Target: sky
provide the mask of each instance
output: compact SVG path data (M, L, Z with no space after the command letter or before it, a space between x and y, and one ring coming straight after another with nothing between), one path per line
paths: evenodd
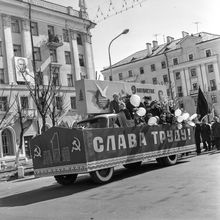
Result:
M91 30L95 68L98 72L104 68L109 66L108 47L110 41L125 29L129 29L128 33L117 38L111 45L111 59L113 64L130 55L135 52L142 50L146 48L146 43L152 43L153 40L158 40L158 44L163 44L167 36L171 36L177 39L182 37L182 30L192 34L203 31L220 35L220 27L219 23L220 19L220 15L219 11L220 5L220 0L143 0L141 5L137 4L133 8L129 9L103 20L101 13L106 16L109 8L110 2L112 2L109 14L113 14L113 10L119 12L124 9L123 4L127 3L127 7L131 5L135 0L86 0L89 17L92 21L96 21L96 26ZM73 8L78 10L78 0L51 0L51 2L66 6L72 6ZM141 2L141 0L136 0L136 3ZM194 22L200 22L197 24Z

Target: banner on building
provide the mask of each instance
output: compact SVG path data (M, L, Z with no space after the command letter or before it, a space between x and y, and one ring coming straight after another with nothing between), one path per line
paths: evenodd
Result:
M19 82L23 82L28 81L29 83L30 79L30 73L28 59L24 57L14 57L15 66L16 74L16 81Z

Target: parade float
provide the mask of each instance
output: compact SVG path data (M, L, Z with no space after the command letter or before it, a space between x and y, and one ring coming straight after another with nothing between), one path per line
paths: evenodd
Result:
M179 155L188 152L195 151L193 124L192 120L196 116L191 116L187 113L183 113L179 108L174 112L178 122L174 124L156 125L151 118L151 124L138 126L136 125L124 127L119 114L109 113L109 104L112 99L112 94L117 93L121 97L130 95L131 102L137 110L141 117L146 113L141 109L137 109L142 97L149 96L151 100L157 100L163 98L160 94L165 94L166 88L161 85L152 85L132 83L89 80L81 80L76 82L77 106L78 111L85 119L77 123L78 127L67 128L57 127L51 128L44 133L33 138L31 142L31 152L33 160L34 172L36 177L54 176L57 182L64 185L74 183L78 174L89 173L94 181L98 183L105 183L111 181L114 171L114 167L121 165L129 169L138 169L141 165L143 161L156 160L161 166L167 166L176 164ZM114 126L114 121L118 121L118 127ZM136 97L140 97L137 101ZM185 122L183 126L181 122Z

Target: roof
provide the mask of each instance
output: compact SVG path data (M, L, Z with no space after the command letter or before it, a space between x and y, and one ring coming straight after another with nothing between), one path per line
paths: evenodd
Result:
M201 43L203 43L208 41L220 38L220 35L208 33L206 32L201 32L194 35L188 35L182 38L174 40L169 43L165 43L160 45L159 44L157 48L152 48L152 52L149 56L148 54L148 50L146 49L139 51L136 52L118 62L113 65L112 64L112 68L138 61L154 57L162 54L166 51L167 52L173 51L181 48L181 43L186 39L190 37L194 37L198 38L199 42L196 44ZM105 69L103 70L109 69L109 67Z

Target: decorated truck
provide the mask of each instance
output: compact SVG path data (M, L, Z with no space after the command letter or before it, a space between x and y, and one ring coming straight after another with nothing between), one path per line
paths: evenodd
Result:
M77 123L77 128L70 128L52 127L44 133L31 140L31 154L32 154L35 176L39 177L48 176L54 176L57 182L64 185L73 183L76 179L78 174L89 173L94 181L98 183L105 183L111 180L114 172L114 167L121 165L129 169L135 169L141 166L142 162L155 159L161 166L173 165L177 163L178 156L186 152L195 151L194 136L193 126L185 126L178 128L176 124L170 125L167 124L150 126L146 125L124 127L120 115L118 114L100 111L106 111L108 100L106 88L104 94L100 94L100 88L103 92L103 83L109 87L111 83L107 82L89 81L80 81L77 94L77 99L84 102L84 108L88 108L87 113L93 114L93 117L88 117ZM151 84L151 93L154 88ZM93 82L95 87L90 86ZM94 113L93 109L97 108Z

